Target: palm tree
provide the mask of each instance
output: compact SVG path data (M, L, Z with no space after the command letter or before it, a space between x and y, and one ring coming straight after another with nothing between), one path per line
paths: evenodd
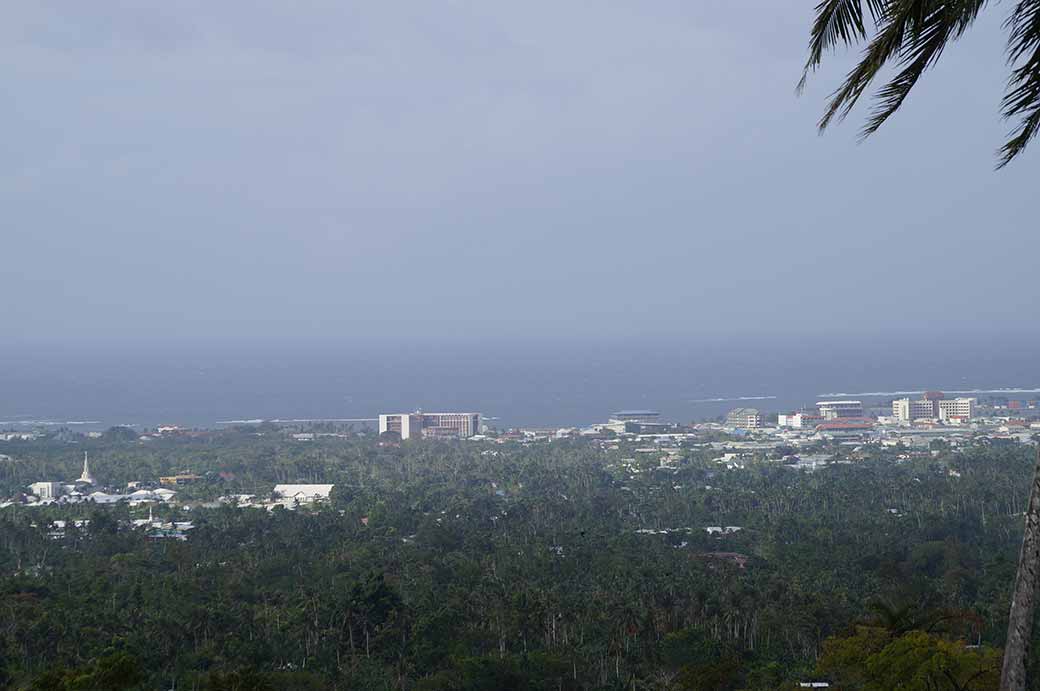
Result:
M1026 662L1028 645L1032 635L1036 591L1040 574L1040 448L1038 448L1028 507L1025 514L1025 528L1009 617L1009 625L1001 676L1001 691L1023 691L1026 687Z
M896 75L876 92L876 104L861 133L864 138L875 132L903 103L924 72L938 60L947 45L964 34L987 5L987 0L820 0L810 36L809 54L798 89L803 87L810 73L820 66L824 54L840 44L851 45L867 41L861 58L832 96L818 126L824 131L835 118L841 119L848 115L880 71L889 65L897 65ZM1007 58L1011 71L1002 105L1003 117L1017 121L1010 138L1000 150L998 167L1003 167L1022 152L1040 129L1040 0L1017 0L1004 25L1008 32ZM1009 627L1001 678L1001 691L1024 691L1027 646L1032 634L1036 590L1040 575L1040 450L1038 455L1025 522L1025 530L1009 618Z
M873 133L898 109L924 72L938 60L947 45L961 36L987 6L987 0L820 0L811 32L809 55L798 89L821 63L824 54L840 44L851 45L866 42L862 57L831 97L819 125L822 132L835 118L842 119L848 114L880 71L888 65L897 66L897 74L875 94L876 104L862 131L864 138ZM1017 121L1010 137L1000 150L998 167L1002 167L1022 152L1040 129L1040 0L1017 0L1004 25L1008 33L1007 57L1011 72L1002 105L1003 117Z

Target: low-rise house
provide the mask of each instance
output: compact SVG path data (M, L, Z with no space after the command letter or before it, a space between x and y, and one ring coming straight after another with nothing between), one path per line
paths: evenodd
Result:
M739 526L708 526L704 528L709 535L729 535L740 531L743 528Z
M251 494L229 494L221 497L219 501L224 504L239 506L244 507L253 506L257 495Z
M285 508L292 508L298 505L328 501L334 484L280 484L275 486L272 495L272 500L268 507L281 506Z
M177 493L167 489L150 490L146 489L139 489L125 496L132 506L143 503L160 502L168 502Z
M314 501L324 499L328 499L334 486L333 484L279 484L274 487L273 493L277 496L283 498L291 498L303 501Z
M120 494L110 494L100 491L96 491L86 496L86 500L99 504L108 504L117 503L120 501L126 500L129 496Z

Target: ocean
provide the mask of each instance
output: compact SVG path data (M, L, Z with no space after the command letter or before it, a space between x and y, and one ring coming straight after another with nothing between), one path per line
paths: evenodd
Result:
M665 420L684 422L712 418L740 405L778 413L838 395L881 401L903 392L936 389L951 391L1025 389L1009 397L1035 398L1040 384L1040 367L1032 339L980 335L957 339L846 338L716 339L658 341L472 342L355 343L123 344L0 345L0 428L68 424L94 429L123 423L143 427L166 423L209 428L235 420L375 418L380 412L478 410L499 427L582 425L605 420L613 410L637 408L659 410Z

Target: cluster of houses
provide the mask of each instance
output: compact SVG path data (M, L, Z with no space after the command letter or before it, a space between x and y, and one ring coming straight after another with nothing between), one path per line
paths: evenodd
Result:
M124 501L131 507L156 503L172 503L177 493L164 487L153 489L140 488L126 493L111 493L100 491L84 492L80 485L66 485L61 483L39 482L29 486L30 493L20 502L9 501L0 503L1 508L17 503L27 506L89 502L96 504L113 504ZM334 484L278 484L270 494L230 494L222 496L216 502L200 503L202 508L210 508L221 505L230 505L271 510L278 508L289 510L317 505L328 501Z
M96 504L111 504L124 501L133 506L149 503L170 502L177 492L166 488L149 489L130 486L127 493L109 493L97 488L97 483L90 469L88 454L84 453L83 469L79 478L70 482L62 482L42 481L33 483L28 486L28 493L16 501L0 502L0 508L16 503L29 505L74 504L84 502L92 502Z
M165 540L169 539L181 541L186 541L190 530L195 529L192 521L167 521L154 518L150 508L148 518L132 519L130 523L133 528L148 531L148 538L154 540Z
M154 488L142 487L140 483L130 483L125 492L115 493L99 489L90 468L89 459L85 453L81 476L72 482L35 482L28 486L28 493L0 503L0 508L17 504L26 507L88 503L103 505L123 502L132 507L149 505L148 518L131 519L128 528L147 531L148 539L185 541L194 526L191 521L155 519L151 506L159 504L176 504L176 491L164 486ZM277 484L269 495L232 494L221 497L218 501L197 503L199 507L210 508L228 504L272 510L279 508L290 510L317 505L329 501L334 484ZM54 539L64 538L68 529L89 530L89 519L71 521L55 520L47 525L48 535ZM159 479L162 485L182 485L199 479L197 475L184 474ZM193 506L185 503L179 507L187 511Z
M151 540L169 540L186 541L188 532L194 528L192 521L171 521L154 518L150 509L148 518L132 519L129 523L129 527L135 530L142 530L147 531L147 537ZM90 519L80 519L78 520L52 520L48 526L48 537L55 540L60 540L65 538L70 527L83 532L90 532ZM37 528L38 524L32 523L32 527Z
M11 501L0 503L0 508L16 503L30 505L73 504L84 502L92 502L96 504L111 504L124 501L133 506L149 503L161 503L173 501L176 491L163 487L155 489L139 488L134 482L125 493L111 493L98 488L97 483L90 469L89 458L85 452L82 472L79 478L70 482L39 481L28 486L28 493Z
M187 484L202 479L198 475L187 473L162 477L158 488L143 487L137 482L130 483L124 492L110 492L99 489L90 468L88 455L84 453L83 468L80 477L71 482L55 482L47 481L35 482L28 486L28 493L17 497L13 500L0 503L0 508L16 504L31 506L88 502L96 504L112 504L124 502L133 507L145 504L173 502L178 492L168 487ZM201 503L203 507L230 504L246 507L259 507L271 510L279 507L290 510L303 506L309 506L328 501L334 484L277 484L269 495L231 494L223 496L217 502Z
M229 494L221 497L219 502L241 507L264 508L268 510L279 508L291 510L304 506L310 506L326 502L330 499L334 484L276 484L270 495L244 494Z

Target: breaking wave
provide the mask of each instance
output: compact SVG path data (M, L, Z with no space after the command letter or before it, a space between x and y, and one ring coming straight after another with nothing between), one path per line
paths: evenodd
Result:
M723 397L715 398L694 399L688 402L692 403L732 402L739 401L770 400L777 399L777 396L773 395L762 395L758 396Z
M854 396L867 397L879 397L903 395L918 394L924 393L929 390L916 390L882 391L852 393L842 392L817 394L821 397L850 397ZM965 390L933 389L939 390L945 393L956 394L1010 393L1040 393L1040 388L992 388L988 389L969 389Z

